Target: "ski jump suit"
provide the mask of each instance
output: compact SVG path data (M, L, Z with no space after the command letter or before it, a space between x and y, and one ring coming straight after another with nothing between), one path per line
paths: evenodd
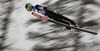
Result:
M33 11L37 11L39 13L45 14L44 15L49 17L49 18L54 20L60 22L70 25L75 25L76 27L76 23L70 19L66 17L63 16L63 15L56 13L53 12L47 9L47 7L44 7L39 5L35 5ZM66 27L67 29L71 29L72 28Z

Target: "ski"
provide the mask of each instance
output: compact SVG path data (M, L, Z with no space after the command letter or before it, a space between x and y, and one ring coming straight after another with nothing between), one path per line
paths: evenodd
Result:
M31 13L31 14L43 20L47 21L58 24L60 25L69 27L73 29L85 32L90 33L95 35L99 34L98 33L91 31L83 29L82 29L75 27L70 26L60 22L53 20L50 19L40 15L34 12Z

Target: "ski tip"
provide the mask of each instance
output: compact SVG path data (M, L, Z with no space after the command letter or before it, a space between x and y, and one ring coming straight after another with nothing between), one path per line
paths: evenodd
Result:
M92 34L97 35L98 33L93 32Z
M98 33L95 33L96 36Z

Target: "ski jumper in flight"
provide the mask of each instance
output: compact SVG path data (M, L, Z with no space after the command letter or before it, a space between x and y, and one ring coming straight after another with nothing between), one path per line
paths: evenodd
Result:
M76 27L77 27L76 23L72 20L58 13L56 13L52 11L48 10L48 8L40 5L35 5L34 7L31 3L27 3L25 6L25 7L27 10L27 11L31 12L29 11L33 11L39 13L40 13L48 17L53 20L63 23L64 23L71 26ZM71 30L71 28L69 27L67 27L63 30Z

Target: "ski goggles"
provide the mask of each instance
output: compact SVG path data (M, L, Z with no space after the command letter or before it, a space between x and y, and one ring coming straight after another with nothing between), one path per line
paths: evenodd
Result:
M32 9L32 4L31 4L26 8L28 9Z

